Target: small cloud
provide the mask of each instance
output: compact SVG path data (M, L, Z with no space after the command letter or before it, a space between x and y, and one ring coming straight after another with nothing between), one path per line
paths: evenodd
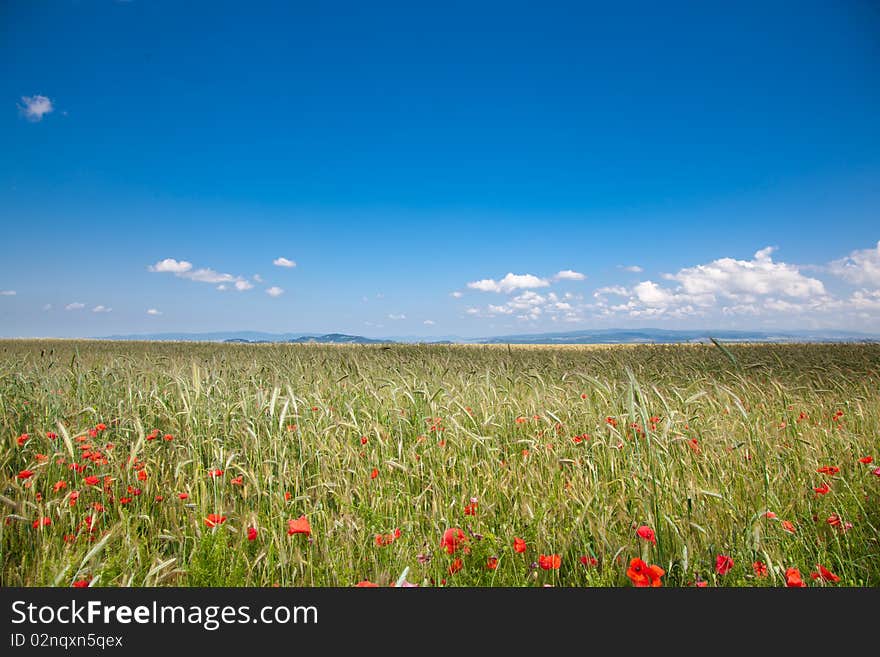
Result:
M191 270L193 265L187 261L178 261L172 258L166 258L148 267L149 272L182 274Z
M518 289L528 289L546 287L551 284L548 280L529 274L519 274L507 273L499 282L492 279L484 279L477 281L467 283L467 287L485 292L508 293Z
M466 313L470 315L476 315L480 312L479 308L474 307L470 307L465 310Z
M15 290L0 290L0 296L14 296L17 294Z
M555 280L567 280L580 281L585 279L587 277L583 274L572 270L562 270L557 273L554 277Z
M276 297L280 296L285 292L281 287L273 286L265 290L265 293L272 297Z
M457 299L462 297L463 296L463 292L459 291L454 291L450 293L450 296Z
M65 310L69 311L78 310L85 308L85 304L78 302L74 302L65 306Z
M96 305L92 310L92 312L97 313L108 313L112 311L112 308L109 308L102 305Z
M435 325L436 322L432 320L428 319L426 320L424 320L423 323L426 326L431 326Z
M279 257L273 260L273 265L280 267L291 268L298 266L295 261L288 259L284 257Z
M258 274L253 274L252 278L256 283L260 283L260 284L264 282L263 278Z
M172 273L177 277L199 282L213 284L221 284L216 288L222 291L230 288L225 284L231 284L237 291L244 291L254 288L253 284L243 277L216 271L210 268L201 268L193 270L193 264L187 261L181 261L171 258L167 258L148 267L149 272L160 273Z
M620 265L619 268L625 271L632 273L643 273L643 268L637 265L630 265L628 266Z
M392 320L405 320L406 318L405 314L395 314L391 313L393 314L388 314L388 318Z
M234 282L239 279L232 275L227 273L221 273L209 268L202 268L191 272L187 271L177 275L199 282L212 283L221 283Z
M54 108L52 100L45 96L41 95L36 95L32 96L22 96L19 108L23 116L29 121L34 122L38 122L42 120L44 116L52 112Z
M162 312L154 308L150 308L145 312L149 315L153 316L157 316L162 315Z

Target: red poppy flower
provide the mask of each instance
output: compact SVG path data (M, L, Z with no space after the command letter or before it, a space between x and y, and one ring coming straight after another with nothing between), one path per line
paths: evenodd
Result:
M836 466L825 466L818 468L816 472L822 474L835 475L840 472L840 468Z
M284 493L284 497L285 501L289 501L292 497L292 496L291 492L287 491Z
M840 581L840 577L836 575L820 564L817 565L818 572L811 572L811 577L815 580L820 580L828 582L836 583Z
M32 528L36 529L42 526L47 526L51 525L51 518L47 517L41 517L32 522Z
M163 440L169 442L174 440L174 436L171 434L166 434L163 436Z
M815 491L817 495L824 495L830 492L830 487L827 483L823 482L823 484L819 487L814 487L813 491Z
M96 485L100 482L100 478L99 477L94 475L90 475L90 476L85 477L84 481L86 484L91 486Z
M21 447L30 439L29 435L25 433L26 434L21 434L17 439L17 443L19 447Z
M561 565L561 556L557 554L548 555L540 554L539 556L538 563L541 568L545 570L555 569L559 569Z
M452 575L460 571L463 567L463 561L459 558L455 558L451 564L448 569L449 574Z
M223 476L224 472L223 470L219 469L213 469L215 470L211 470L207 473L213 478Z
M873 457L869 455L869 456L860 457L859 462L865 464L869 464L873 462Z
M489 557L487 561L486 568L489 570L496 570L497 568L498 562L498 558L493 556L494 557Z
M515 537L514 540L513 545L515 552L520 553L525 553L527 549L527 545L525 541L519 537Z
M258 533L257 529L253 527L249 527L247 531L247 539L250 541L254 541L257 537Z
M755 561L752 565L753 570L756 576L760 578L764 578L768 576L768 568L766 564L761 561Z
M207 516L204 522L207 527L214 527L224 523L227 518L221 515L212 513Z
M243 484L243 475L234 478L230 480L230 484L233 485L242 486Z
M728 573L733 566L734 562L732 558L726 555L722 555L718 554L716 558L715 571L720 575L724 575Z
M56 433L52 432L47 432L46 435L47 438L51 440L55 440L58 437Z
M100 423L96 426L96 430L100 432L104 431L108 428L107 427L104 423Z
M29 470L25 469L25 470L20 471L17 476L18 479L24 480L28 479L33 476L36 472Z
M765 512L764 516L769 519L776 519L778 515L771 511L766 511L768 512Z
M368 439L366 436L362 436L360 439L361 446L362 445L366 445L368 441Z
M78 588L88 588L91 580L89 579L81 579L73 582L71 587Z
M379 473L378 469L374 468L371 472L370 477L372 479L374 479L378 477Z
M874 470L871 472L876 476L880 477L880 468L878 468Z
M363 580L355 585L355 587L364 588L377 588L380 586L377 584L367 580Z
M60 480L54 484L53 487L53 491L56 492L62 490L67 487L67 482L63 480Z
M444 533L441 542L440 547L445 549L448 554L454 554L464 542L468 540L463 531L459 528L448 528Z
M478 504L477 503L469 503L464 508L464 515L475 516Z
M638 528L636 532L639 537L652 543L655 544L657 543L655 533L653 529L646 525L643 525Z
M787 520L781 522L782 528L786 531L793 534L797 531L793 523Z
M578 559L584 566L589 567L596 567L598 564L598 559L594 557L590 556L582 556Z
M179 499L184 500L188 499L188 497L189 497L187 493L181 493L178 495Z
M800 570L794 567L791 567L786 570L786 587L799 588L806 587L806 584L802 580Z
M293 520L288 520L288 535L301 534L305 534L306 536L310 536L311 530L309 522L304 514L297 519Z
M655 565L649 565L640 559L636 558L631 560L630 565L626 572L635 587L661 587L662 583L661 579L666 571Z

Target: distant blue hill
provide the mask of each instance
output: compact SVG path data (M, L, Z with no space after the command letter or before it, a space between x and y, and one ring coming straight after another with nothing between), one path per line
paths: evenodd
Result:
M465 338L453 336L444 336L435 339L410 336L375 338L339 333L270 333L254 331L191 333L163 333L107 336L97 339L129 341L133 340L152 341L201 341L252 344L273 343L387 344L391 343L478 344L664 344L709 342L711 338L726 342L764 342L781 343L804 342L880 342L880 336L850 331L830 330L772 331L713 330L683 330L644 328L640 329L604 329L563 332L493 336L478 338Z

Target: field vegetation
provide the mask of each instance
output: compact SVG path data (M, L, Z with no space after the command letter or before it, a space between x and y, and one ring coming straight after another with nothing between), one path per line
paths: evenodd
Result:
M413 584L424 586L880 586L880 345L710 345L593 347L244 345L0 340L0 450L4 522L0 524L3 586L330 586Z

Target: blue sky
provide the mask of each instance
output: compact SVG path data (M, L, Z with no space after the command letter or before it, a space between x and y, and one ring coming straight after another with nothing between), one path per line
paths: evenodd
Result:
M308 331L404 336L482 335L605 327L732 328L842 328L880 332L880 11L872 2L739 3L723 8L699 3L630 3L616 10L605 3L283 3L11 0L0 5L0 210L4 248L0 274L0 336L94 336L122 333L225 330ZM280 257L297 266L275 266Z

